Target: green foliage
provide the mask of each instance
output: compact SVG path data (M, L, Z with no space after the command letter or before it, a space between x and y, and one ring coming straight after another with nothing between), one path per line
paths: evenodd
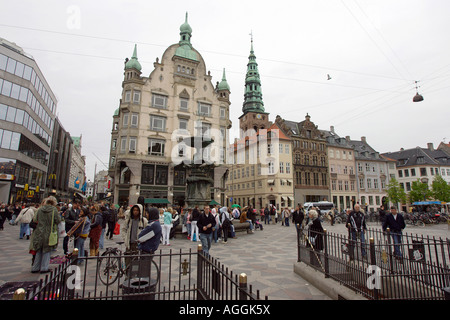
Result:
M416 181L412 182L411 189L409 193L409 199L411 203L418 201L425 201L430 198L432 197L432 191L428 189L428 184L426 183L422 183L419 178Z
M450 200L450 185L439 175L435 175L434 179L432 183L432 194L435 200L443 201L445 202L449 202Z
M392 202L395 206L400 202L401 203L405 203L407 198L406 194L404 190L400 185L398 181L394 178L392 178L387 186L387 199Z

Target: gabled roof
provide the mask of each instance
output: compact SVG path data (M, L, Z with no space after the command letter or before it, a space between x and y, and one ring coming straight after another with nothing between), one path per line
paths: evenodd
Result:
M395 152L391 152L385 153L382 155L397 161L397 166L401 167L405 166L424 165L450 165L450 158L448 154L441 150L432 150L425 148L416 147L411 149L402 150Z

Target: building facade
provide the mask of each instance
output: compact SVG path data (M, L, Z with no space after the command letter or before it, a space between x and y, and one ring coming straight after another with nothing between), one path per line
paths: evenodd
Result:
M291 139L283 133L277 125L269 121L269 115L265 110L262 95L262 90L260 77L252 40L245 81L245 88L242 114L239 118L240 136L231 146L228 151L229 171L227 182L227 205L238 204L242 206L250 205L257 209L261 209L272 204L278 209L294 206L292 172L292 152Z
M69 178L69 190L71 194L71 198L77 197L86 198L85 194L85 190L87 186L85 171L85 164L86 166L85 156L82 155L82 136L79 137L71 136L73 142L73 146L72 150L70 171Z
M407 194L411 191L412 183L418 180L423 183L427 184L429 189L431 189L433 181L436 175L440 175L445 179L448 177L447 172L450 173L450 155L441 149L434 149L433 143L428 143L427 148L418 147L409 149L400 149L400 151L383 153L382 156L395 161L395 176L401 186ZM403 204L402 203L404 211L409 210L411 203L408 202Z
M73 145L73 141L68 132L63 127L58 118L56 118L53 132L53 136L50 155L49 159L48 172L46 183L46 191L47 195L53 195L60 201L67 202L73 198L73 196L69 190L69 182Z
M153 69L148 77L142 75L142 67L138 60L136 45L131 59L126 59L122 95L119 106L114 114L111 141L110 164L109 174L111 178L115 204L136 203L139 196L143 196L148 203L183 205L186 194L186 179L190 170L183 165L183 161L191 161L194 150L180 141L184 137L193 136L210 137L214 139L214 144L203 151L204 158L219 163L225 162L228 133L231 123L229 119L230 91L224 72L222 81L215 86L212 83L212 77L201 54L193 47L191 41L192 29L188 23L186 14L186 21L180 26L180 41L166 48L161 60L157 58L153 65ZM214 199L224 200L225 196L224 176L226 171L226 166L217 166L213 173L214 185L211 190Z
M40 202L44 195L48 169L57 102L56 98L35 60L20 47L0 37L0 147L1 155L0 162L7 164L0 173L0 201L10 203L18 201L27 201Z
M318 201L330 201L329 178L328 167L327 141L321 130L311 121L311 117L307 114L304 121L298 122L286 120L277 115L275 122L291 140L293 149L292 151L294 192L295 204Z
M361 140L351 140L348 135L346 139L353 149L356 163L357 184L359 199L357 201L366 212L375 212L386 201L385 197L387 196L386 189L389 179L388 161L380 156L379 152L373 149L367 142L365 136L361 137Z
M329 131L322 130L327 142L327 143L330 189L330 199L334 204L335 208L341 212L348 208L352 209L358 198L358 194L356 174L356 165L353 148L345 138L341 137L336 134L333 126L331 126Z

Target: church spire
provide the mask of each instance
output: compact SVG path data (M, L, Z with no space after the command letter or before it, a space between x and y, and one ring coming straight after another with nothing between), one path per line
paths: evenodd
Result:
M249 61L247 65L247 70L245 82L245 86L244 101L242 110L244 114L251 112L265 112L264 108L264 104L262 98L261 84L260 77L258 69L258 65L256 61L256 57L254 53L253 42L253 36L251 32L251 46L249 58Z

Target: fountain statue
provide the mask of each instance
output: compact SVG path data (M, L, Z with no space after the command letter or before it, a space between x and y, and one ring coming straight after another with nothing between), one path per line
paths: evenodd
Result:
M187 147L194 147L196 151L193 157L193 161L189 163L183 162L183 164L190 172L188 178L187 176L186 201L188 207L193 207L197 206L201 209L211 202L211 186L214 185L214 181L211 177L211 173L214 172L215 167L214 163L207 163L203 158L203 150L215 141L213 139L199 136L195 136L191 137L180 138L179 142L183 142Z

